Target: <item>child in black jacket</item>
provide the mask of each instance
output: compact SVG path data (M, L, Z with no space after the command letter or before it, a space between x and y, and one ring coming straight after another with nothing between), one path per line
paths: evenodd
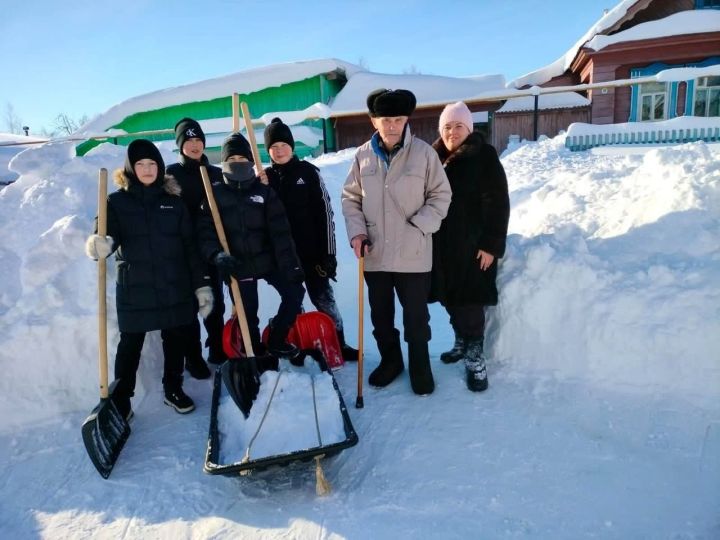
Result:
M305 284L309 298L317 310L330 316L334 322L342 350L343 360L354 361L358 360L358 350L346 345L342 318L336 303L330 280L336 278L337 263L333 216L329 195L316 167L307 161L299 160L294 153L294 139L290 128L277 117L266 128L264 134L265 147L272 159L272 166L265 169L270 186L275 189L285 207L299 258L305 274Z
M205 199L205 194L199 166L205 166L212 182L222 181L222 172L219 168L210 164L204 152L206 139L200 124L194 119L186 117L177 122L175 129L176 143L179 150L179 162L169 165L165 171L176 179L181 188L181 196L188 208L194 229L201 204ZM222 337L225 307L223 299L222 281L213 265L207 265L215 300L213 310L203 322L207 333L208 361L213 364L220 364L227 360L222 348ZM186 337L185 358L185 368L194 378L201 379L209 378L211 374L202 356L201 328L197 320L192 325L192 329Z
M298 352L297 348L287 342L287 335L301 309L305 290L302 285L304 275L296 254L295 247L282 203L273 189L260 182L253 169L252 153L248 141L239 133L234 133L224 141L221 154L222 160L223 182L215 183L212 187L229 246L230 255L222 250L207 203L203 203L198 221L198 237L203 257L214 264L226 280L231 274L238 280L244 308L247 317L254 351L260 350L258 310L257 279L263 279L279 292L282 302L272 322L268 343L269 352L275 356L294 357Z
M208 275L198 252L188 211L180 196L180 188L174 179L165 175L164 163L159 151L151 141L140 139L129 144L124 168L114 172L114 180L119 189L107 197L107 236L90 235L86 243L86 255L95 260L106 257L116 250L117 271L116 302L120 337L115 360L115 378L119 380L112 397L120 413L128 420L132 415L130 398L134 395L137 371L146 332L161 330L164 358L163 384L166 404L183 414L191 412L195 408L192 400L182 390L184 337L198 310L205 318L213 308L213 298Z

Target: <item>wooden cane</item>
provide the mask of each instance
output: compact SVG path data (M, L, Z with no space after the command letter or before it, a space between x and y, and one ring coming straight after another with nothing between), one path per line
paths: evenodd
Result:
M357 386L357 391L356 408L364 408L363 389L363 376L364 342L363 338L364 334L364 261L365 249L369 244L369 240L363 240L360 249L358 280L359 317L358 324L358 363Z

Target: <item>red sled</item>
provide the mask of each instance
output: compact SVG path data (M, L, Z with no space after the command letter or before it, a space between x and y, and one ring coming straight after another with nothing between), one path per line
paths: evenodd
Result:
M230 319L226 321L223 329L222 342L223 351L228 358L238 358L246 356L242 340L241 332L237 315L233 314Z
M298 314L295 323L288 333L287 341L300 349L319 349L325 357L328 367L332 370L336 370L344 366L340 343L334 323L331 317L324 313L315 311ZM269 330L269 326L262 331L262 342L267 345Z
M325 357L328 367L334 371L344 366L341 348L333 320L327 314L316 311L298 314L294 325L290 330L287 338L288 342L293 344L300 349L319 349ZM229 358L245 356L239 324L236 315L226 322L223 332L223 350ZM269 330L269 326L262 331L262 342L267 345Z

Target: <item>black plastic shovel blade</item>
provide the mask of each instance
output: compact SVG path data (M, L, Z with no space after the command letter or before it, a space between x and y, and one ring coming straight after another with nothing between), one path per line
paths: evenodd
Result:
M220 370L223 383L226 390L243 414L247 418L260 386L260 374L267 369L277 369L277 359L269 357L248 357L230 358L220 366Z
M82 428L82 436L85 447L92 462L102 477L107 480L121 451L130 434L130 426L118 411L111 398L103 398L83 423Z

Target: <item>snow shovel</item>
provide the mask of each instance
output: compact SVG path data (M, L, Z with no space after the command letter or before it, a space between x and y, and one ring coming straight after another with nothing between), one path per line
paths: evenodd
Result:
M252 155L255 162L256 171L259 177L260 172L263 170L259 152L251 119L248 106L246 102L240 104L246 129L251 148Z
M238 407L244 412L247 408L247 404L237 391L238 384L244 384L249 382L254 385L248 378L252 379L256 369L251 369L256 366L256 362L247 321L237 280L231 276L231 288L235 309L239 322L242 339L245 349L246 356L240 360L236 358L224 362L220 367L222 379L228 392ZM200 169L208 203L219 241L225 253L230 254L229 247L212 189L206 167L201 165ZM244 366L239 366L238 363L244 363Z
M99 342L100 401L83 423L82 428L82 438L90 459L103 478L108 478L121 451L130 434L130 427L127 421L117 409L112 399L113 388L108 391L107 324L106 279L107 260L101 257L98 262ZM99 175L98 214L98 235L105 236L107 231L107 169L101 168Z
M364 256L367 247L371 245L370 241L366 239L361 242L360 254L358 268L359 272L358 276L358 299L359 307L358 330L358 362L357 389L356 408L364 408L363 389L363 350L364 320L363 316L364 310Z

